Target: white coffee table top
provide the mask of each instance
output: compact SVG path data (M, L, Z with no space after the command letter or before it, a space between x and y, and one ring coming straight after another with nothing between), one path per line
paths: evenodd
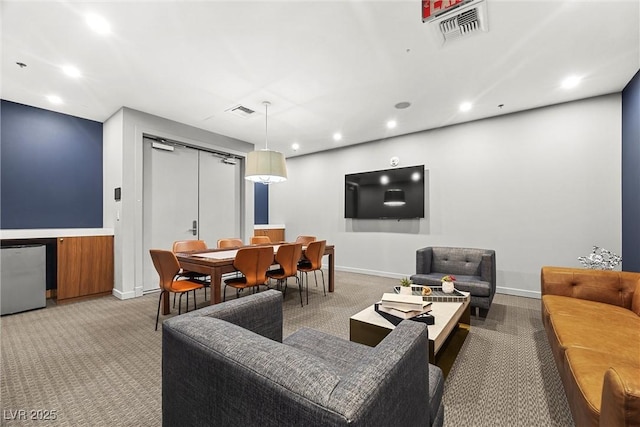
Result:
M457 324L467 306L469 305L469 298L464 302L432 302L432 309L431 314L435 317L435 321L434 325L428 325L428 330L429 340L434 342L434 354L436 354L446 339ZM351 319L385 328L392 330L395 326L375 311L374 306L372 305L352 316Z

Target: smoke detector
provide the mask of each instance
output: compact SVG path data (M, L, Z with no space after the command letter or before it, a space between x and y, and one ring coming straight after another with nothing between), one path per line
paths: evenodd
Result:
M244 118L248 118L255 113L255 111L249 108L239 104L225 110L225 111L233 114L239 117Z
M476 0L447 11L438 15L433 19L429 23L435 33L437 38L444 44L452 40L464 38L483 32L488 31L488 24L486 6L486 0Z

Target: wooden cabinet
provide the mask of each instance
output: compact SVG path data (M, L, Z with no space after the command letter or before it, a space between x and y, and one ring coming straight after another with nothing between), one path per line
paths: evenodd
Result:
M111 293L114 285L114 269L113 236L85 236L81 237L61 237L57 239L57 301L62 301L74 298Z
M276 243L277 242L285 242L285 232L284 228L264 228L260 229L254 229L254 236L268 236L272 242Z

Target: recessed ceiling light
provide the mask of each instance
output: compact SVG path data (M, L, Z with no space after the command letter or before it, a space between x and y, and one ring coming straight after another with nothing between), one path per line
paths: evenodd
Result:
M342 135L339 133L334 133L333 136L334 141L340 141L342 139Z
M102 17L96 14L90 13L85 16L86 22L92 30L99 34L104 35L111 33L111 27L108 21Z
M388 129L392 129L396 127L397 126L397 122L394 120L389 120L386 125Z
M62 67L63 72L68 76L74 78L78 78L82 75L81 74L80 70L76 67L72 65L66 65Z
M398 109L404 109L408 108L411 104L410 102L400 102L396 104L395 103L395 108Z
M580 83L581 79L581 77L573 75L568 77L563 80L561 84L563 88L568 89L574 88L575 87Z
M50 103L58 105L63 103L63 99L56 95L48 95L47 98Z
M463 102L459 107L460 111L464 112L468 111L472 108L472 104L469 102Z
M295 151L297 151L300 147L298 143L293 143L291 146L291 148Z

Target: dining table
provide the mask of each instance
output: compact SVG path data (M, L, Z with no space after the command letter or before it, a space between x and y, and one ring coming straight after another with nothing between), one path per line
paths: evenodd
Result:
M280 244L285 244L286 242L281 243L245 246L241 247L218 249L209 249L201 251L184 252L175 254L182 269L188 271L210 275L210 304L216 304L222 302L221 287L223 274L232 273L237 271L233 264L238 250L244 247L261 246L272 246L275 254ZM328 256L328 288L329 292L334 292L335 272L335 250L334 245L326 245L324 255ZM169 298L163 297L163 315L170 314L170 309ZM305 248L307 247L303 247L303 255Z

